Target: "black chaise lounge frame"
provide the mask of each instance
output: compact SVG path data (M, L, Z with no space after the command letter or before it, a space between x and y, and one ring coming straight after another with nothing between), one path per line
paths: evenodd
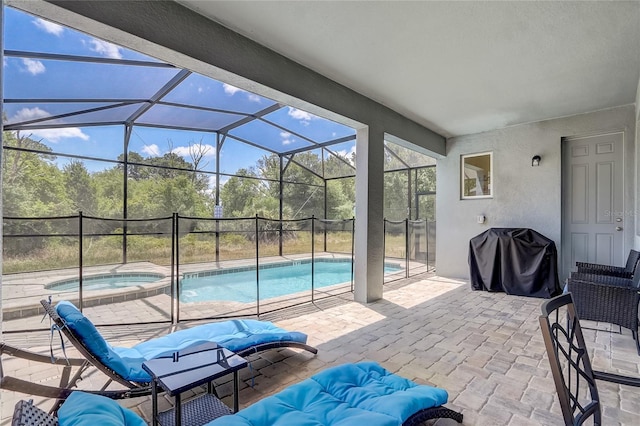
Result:
M53 360L54 364L63 366L63 373L58 387L43 385L4 375L2 369L2 364L0 359L0 388L27 394L58 399L57 403L52 407L51 412L55 411L66 397L71 393L87 368L93 366L105 374L109 378L102 388L98 390L82 390L86 392L102 395L114 399L129 398L150 395L152 390L149 382L134 382L126 379L100 361L66 324L49 301L43 299L41 303L45 311L55 325L73 345L85 359L78 359L70 358ZM317 348L298 342L286 341L277 341L252 346L237 352L242 357L276 348L299 348L317 354ZM53 358L31 352L18 349L3 343L0 347L0 352L17 357L38 362L51 363ZM113 381L127 388L123 390L105 390ZM77 367L75 374L71 376L72 367Z
M421 410L415 413L404 422L402 426L421 426L425 421L434 419L447 418L455 420L458 423L462 423L463 419L463 414L442 406L439 406Z

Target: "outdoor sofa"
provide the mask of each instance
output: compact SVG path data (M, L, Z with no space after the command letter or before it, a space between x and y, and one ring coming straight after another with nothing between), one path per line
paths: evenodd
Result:
M142 363L149 359L207 342L215 342L243 357L255 353L269 349L287 347L300 348L315 354L317 349L306 344L307 335L300 332L284 330L269 322L247 319L240 319L209 323L182 330L140 343L130 348L113 346L108 343L90 320L71 303L67 301L59 301L54 308L49 301L43 299L42 304L52 321L52 334L58 329L86 359L68 358L59 358L49 357L18 349L5 344L0 344L0 352L37 362L51 362L63 366L64 370L58 387L43 385L15 377L4 375L0 364L0 388L24 393L62 400L70 395L81 376L91 364L107 375L108 381L101 389L88 391L116 399L142 396L151 394L151 378L147 372L142 369ZM112 381L122 385L127 389L121 390L105 390ZM71 367L77 367L75 374L71 376Z

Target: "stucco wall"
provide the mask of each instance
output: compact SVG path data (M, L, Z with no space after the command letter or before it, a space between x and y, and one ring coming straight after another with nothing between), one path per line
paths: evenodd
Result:
M471 238L491 227L525 227L534 229L555 241L557 248L561 248L561 137L578 136L613 131L624 131L624 159L625 209L635 208L635 109L632 105L602 111L523 125L482 133L457 137L447 140L447 157L438 160L437 175L438 186L436 199L437 229L437 250L436 271L439 276L468 279L468 243ZM494 197L490 199L460 200L460 155L485 151L493 151L494 179ZM630 248L634 246L635 227L631 224L625 228L625 245ZM543 158L539 167L531 167L531 158L537 154ZM483 224L477 224L476 215L484 214L488 220Z
M640 198L637 193L640 186L638 183L640 179L640 170L637 168L640 167L640 150L636 148L635 155L636 161L635 165L636 199L635 209L636 215L636 227L635 232L634 247L636 250L640 249L640 215L637 213L640 212ZM639 81L636 94L635 108L636 126L636 141L640 139L640 81Z

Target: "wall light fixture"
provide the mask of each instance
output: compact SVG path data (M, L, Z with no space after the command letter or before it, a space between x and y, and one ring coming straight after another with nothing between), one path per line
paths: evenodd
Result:
M536 155L532 157L532 159L531 163L532 167L539 166L541 161L541 159L540 155Z

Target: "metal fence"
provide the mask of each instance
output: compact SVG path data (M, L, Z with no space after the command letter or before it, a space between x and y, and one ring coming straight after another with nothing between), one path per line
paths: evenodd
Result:
M107 219L80 215L43 218L4 218L3 332L13 332L41 329L35 321L40 319L39 300L47 297L74 302L99 325L117 325L172 322L257 315L353 291L354 219L328 220L313 217L293 220L275 220L257 216L250 218L208 218L173 215L169 217L139 220ZM435 259L435 228L431 222L409 220L398 222L385 221L385 282L423 272L431 268Z
M389 282L426 272L435 270L436 240L435 228L436 223L423 220L409 220L393 221L384 219L384 243L385 265L395 262L401 265L401 271L385 274L385 282Z

